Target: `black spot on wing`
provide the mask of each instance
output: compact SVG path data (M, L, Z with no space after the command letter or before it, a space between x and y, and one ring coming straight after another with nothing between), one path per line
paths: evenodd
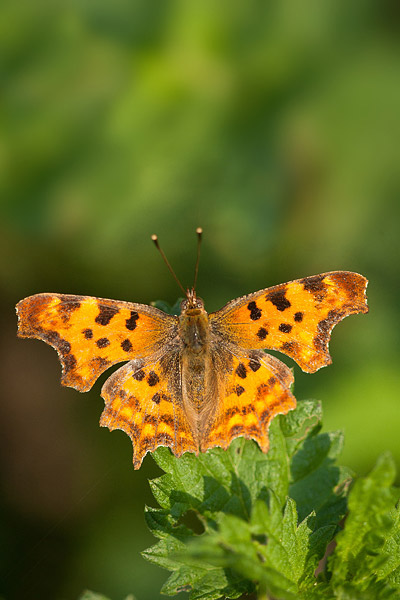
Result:
M146 424L157 425L158 421L158 418L150 414L146 414L144 417L143 422Z
M250 319L255 320L257 320L261 318L262 313L261 309L258 308L255 301L252 301L248 303L247 307L250 312Z
M61 301L57 307L57 311L64 324L68 322L72 313L81 307L81 303L82 297L72 295L68 296L69 295L63 295Z
M316 292L321 291L325 288L325 284L323 282L324 276L322 275L315 275L317 276L313 276L307 277L299 281L303 284L304 291L305 290L311 292Z
M264 340L267 336L268 335L268 331L265 328L261 327L258 331L256 335L260 340Z
M143 380L145 376L145 372L141 369L135 371L132 375L133 378L138 381L142 381Z
M126 328L131 331L132 331L136 328L137 324L136 322L139 318L139 314L135 311L131 311L131 314L129 318L127 319L126 320Z
M151 399L155 404L159 404L161 401L161 395L158 393L156 393L156 395L155 393Z
M293 341L287 341L289 342L284 342L280 348L283 352L285 352L289 354L295 353L298 349L298 343Z
M58 347L59 352L64 355L68 354L71 350L71 345L67 340L61 339L60 340Z
M264 423L264 422L268 421L270 415L270 411L267 409L261 413L260 418L261 422Z
M85 339L92 339L93 337L93 333L92 329L88 328L83 330L82 329L83 336L84 334Z
M345 311L338 310L332 309L334 310L330 310L327 317L319 322L317 326L318 332L314 339L314 345L316 349L323 352L327 350L327 345L329 340L330 332L334 325L345 315Z
M171 416L167 414L163 414L160 418L160 423L164 423L171 427L175 426L174 425L174 418Z
M98 356L91 359L90 364L93 370L96 371L101 370L101 371L105 370L110 363L111 362L107 360L102 357Z
M241 411L242 410L238 407L231 407L225 411L225 417L229 419L236 414L240 413Z
M247 377L246 376L247 374L245 365L243 363L239 363L239 364L236 369L236 371L235 371L238 376L243 379Z
M271 292L266 295L266 300L270 301L277 309L282 312L291 306L290 301L285 297L286 292L286 288L282 288Z
M57 347L58 348L61 342L64 341L56 331L48 331L44 330L44 336L43 336L45 341Z
M240 413L245 416L246 415L254 412L255 409L253 403L252 405L251 403L247 405L242 407Z
M125 339L121 344L122 349L126 352L130 352L132 349L132 344L129 339Z
M255 372L261 367L261 362L257 359L259 358L250 358L249 362L249 366L252 371Z
M294 316L294 320L297 322L301 322L303 319L303 313L301 312L296 312Z
M237 396L239 396L245 392L245 388L243 386L237 385L235 389L235 394L236 392Z
M243 433L244 429L243 425L235 424L237 425L233 425L229 431L229 435L232 436L237 436Z
M148 385L152 387L153 386L154 386L159 382L159 378L157 374L153 371L150 371L147 379Z
M108 325L113 317L119 312L119 309L116 307L101 305L99 307L99 314L96 316L95 321L97 323L104 326Z
M107 347L110 343L109 339L105 337L104 337L102 338L101 338L96 341L96 346L97 344L98 348L103 348Z
M73 370L76 366L77 362L75 356L71 354L69 354L65 356L63 361L64 365L64 373L66 374Z
M265 383L261 383L257 388L256 400L257 398L258 400L264 397L267 392L269 388L269 386Z
M133 407L136 412L140 412L141 407L140 403L137 398L133 395L132 394L129 398L129 404Z
M71 352L71 344L66 340L60 337L59 333L55 331L45 331L45 335L43 337L44 340L54 346L60 354L64 357Z
M279 326L279 331L283 332L284 333L290 333L292 329L292 325L287 323L281 323Z
M169 434L165 433L158 433L156 439L156 443L159 445L163 445L163 444L167 445L171 447L174 445L174 441L172 437Z
M254 425L248 426L246 426L245 431L245 432L248 436L249 434L259 436L260 434L260 430L258 426L253 424Z

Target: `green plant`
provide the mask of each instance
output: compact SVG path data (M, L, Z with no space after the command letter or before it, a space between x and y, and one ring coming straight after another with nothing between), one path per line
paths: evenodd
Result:
M276 418L270 428L271 450L264 455L255 443L241 438L235 440L227 451L217 448L198 456L187 454L178 459L166 448L158 448L153 456L165 474L149 483L160 508L146 508L147 523L159 542L143 553L143 557L173 572L161 591L169 596L184 590L189 591L191 600L216 600L220 598L237 598L243 594L255 593L258 597L288 600L325 598L360 599L400 598L400 530L399 509L395 507L400 492L392 486L395 475L393 462L389 455L382 456L369 476L351 481L350 472L334 463L342 447L343 437L340 433L321 433L321 407L317 401L298 402L298 408L286 416ZM335 538L336 546L316 578L315 573L328 545Z

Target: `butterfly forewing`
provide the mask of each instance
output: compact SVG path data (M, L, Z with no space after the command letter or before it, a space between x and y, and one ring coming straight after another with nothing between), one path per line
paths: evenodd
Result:
M117 363L151 355L162 347L165 343L176 335L177 318L166 314L155 308L145 305L113 300L82 296L54 294L31 295L17 304L19 323L18 336L23 337L31 337L41 339L56 348L63 367L62 384L83 391L89 390L103 371Z
M242 348L261 348L281 351L295 360L304 371L312 373L331 362L328 347L331 332L335 324L350 314L368 311L365 294L367 280L359 274L345 271L336 271L293 281L256 292L229 302L223 309L209 315L211 326L217 334Z

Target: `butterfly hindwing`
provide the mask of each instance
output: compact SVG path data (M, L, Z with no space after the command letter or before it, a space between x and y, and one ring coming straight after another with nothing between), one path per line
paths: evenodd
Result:
M53 346L57 351L63 368L62 383L83 392L89 390L102 372L114 364L150 355L162 347L165 342L173 336L176 329L176 317L168 315L155 308L145 305L92 297L44 293L28 297L17 304L19 337L38 338Z
M133 462L135 468L139 468L145 454L161 445L170 447L175 455L180 456L185 451L198 452L198 448L194 441L187 419L182 407L181 390L179 385L175 385L175 380L169 376L173 371L174 354L169 354L155 361L152 357L148 361L134 360L120 368L107 380L102 389L102 395L105 401L105 408L101 417L100 424L107 427L111 430L120 429L127 433L131 438L133 445Z
M312 373L331 362L328 347L331 331L337 323L348 315L368 311L365 294L367 280L359 274L345 271L337 271L305 278L258 291L230 302L220 310L210 314L210 325L217 335L221 336L242 348L261 348L277 350L286 354L295 360L304 371Z
M277 414L285 414L296 407L296 401L289 388L293 381L291 370L277 359L260 351L252 352L231 356L229 361L230 367L225 376L224 394L218 401L218 409L210 429L201 441L201 451L206 450L215 446L220 446L226 449L234 438L241 436L256 440L262 450L266 452L269 446L268 435L268 429L271 421Z

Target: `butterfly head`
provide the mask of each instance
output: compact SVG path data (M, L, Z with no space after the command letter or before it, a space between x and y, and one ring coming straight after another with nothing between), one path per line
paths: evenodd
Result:
M179 317L179 323L178 327L179 335L183 343L187 360L191 360L195 357L203 354L208 351L210 334L209 327L208 316L204 308L203 300L197 297L194 288L186 290L186 298L181 303L181 313Z
M186 289L186 298L182 301L180 306L181 312L192 309L204 309L204 301L200 298L197 297L194 288Z

